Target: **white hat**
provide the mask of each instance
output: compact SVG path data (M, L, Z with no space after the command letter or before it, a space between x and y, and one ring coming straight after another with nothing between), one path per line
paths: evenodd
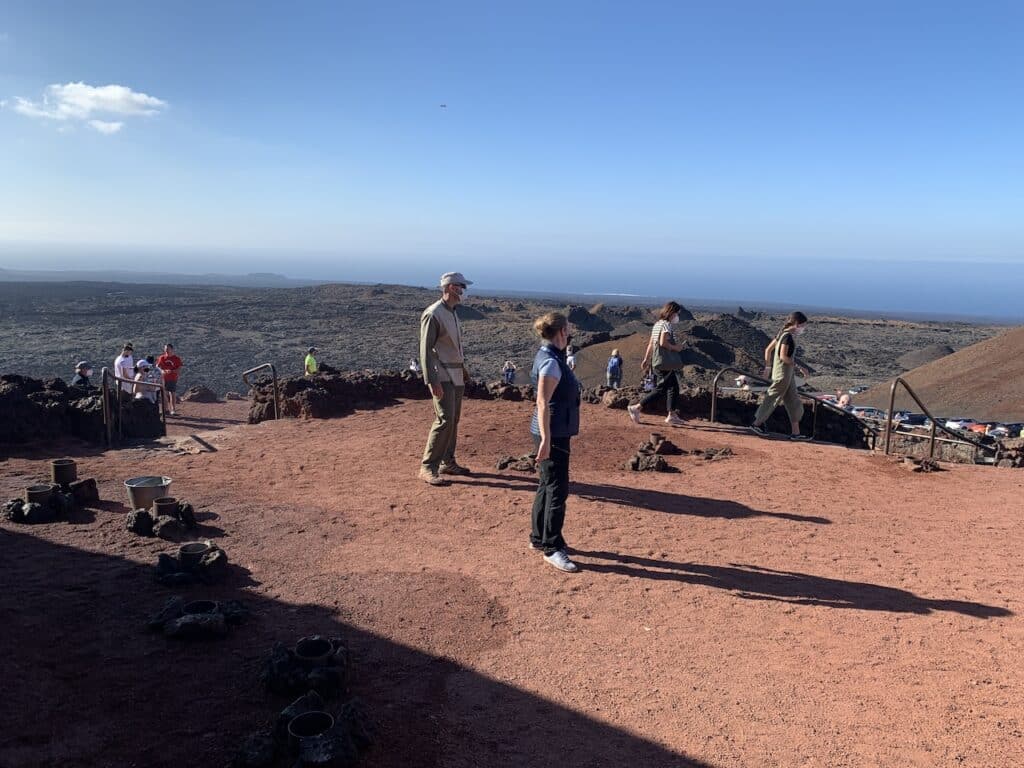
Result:
M444 287L450 284L460 285L464 286L473 285L472 281L467 280L461 272L449 272L442 275L440 279L440 286Z

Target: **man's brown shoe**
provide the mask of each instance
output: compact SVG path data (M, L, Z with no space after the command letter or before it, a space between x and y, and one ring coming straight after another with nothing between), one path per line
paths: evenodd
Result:
M433 470L427 467L422 467L419 472L418 478L433 486L443 486L448 485L448 482L438 474L436 470Z
M439 474L446 475L452 475L465 476L471 474L470 470L454 462L442 463L439 469Z

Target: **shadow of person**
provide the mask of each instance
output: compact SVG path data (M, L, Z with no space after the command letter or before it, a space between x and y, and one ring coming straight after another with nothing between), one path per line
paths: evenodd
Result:
M628 488L614 485L590 484L570 481L570 493L588 500L647 509L651 511L707 518L742 519L756 517L769 517L804 523L821 524L830 524L832 520L818 516L809 516L792 513L761 511L730 500L692 496L642 488Z
M246 587L255 583L243 567L232 568L222 584L171 589L154 582L152 565L59 544L0 525L0 546L5 562L0 571L0 613L5 619L0 638L0 665L6 690L0 700L0 765L41 766L145 765L154 768L227 764L247 734L266 728L291 698L269 695L259 680L263 663L275 641L291 645L303 636L317 634L346 638L354 660L351 690L359 696L376 732L375 742L360 764L373 768L452 766L497 766L523 768L550 763L555 754L559 765L661 768L712 768L708 764L532 692L481 673L444 655L425 651L338 618L375 595L405 601L400 584L392 594L387 571L360 591L345 573L316 573L317 581L302 593L317 595L316 603L279 599ZM173 594L187 599L242 600L251 611L251 619L217 642L187 643L145 631L146 620ZM437 600L436 623L446 631L462 631L458 614L445 615L443 584L440 580L442 592L423 597ZM502 643L500 630L487 623L477 632L480 642ZM297 585L284 574L274 588Z
M907 590L862 582L841 580L796 572L774 570L751 565L731 564L724 566L674 562L601 551L587 551L574 548L573 555L609 562L597 563L579 561L588 570L658 580L675 581L726 590L743 599L780 601L794 604L902 613L929 614L935 611L951 611L978 618L989 618L1014 615L1007 608L966 601L922 598Z

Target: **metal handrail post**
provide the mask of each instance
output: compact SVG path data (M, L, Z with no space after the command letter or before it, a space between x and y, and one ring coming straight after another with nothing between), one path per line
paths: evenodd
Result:
M931 424L929 446L929 458L933 458L935 447L937 430L940 429L953 437L955 443L973 445L976 454L978 449L997 452L998 449L958 434L944 425L939 426L937 421L906 381L901 377L896 377L890 388L890 404L887 422L887 429L885 455L890 453L889 434L894 406L895 393L897 386L902 386L929 420Z
M109 373L107 368L103 367L101 373L101 386L102 410L106 442L108 448L111 444L112 438L112 433L110 421L111 417L111 412L109 400L109 391L107 385Z
M272 381L274 401L274 419L277 420L280 418L279 392L277 375L275 366L271 363L263 363L242 373L242 380L250 390L253 386L248 377L256 372L265 368L269 368L272 376Z

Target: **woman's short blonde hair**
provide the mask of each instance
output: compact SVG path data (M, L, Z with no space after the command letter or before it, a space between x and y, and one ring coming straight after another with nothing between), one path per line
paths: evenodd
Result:
M619 350L616 348L611 351L611 355L614 356L619 356Z
M564 314L557 312L549 312L535 320L533 326L537 334L546 340L551 340L560 332L568 326L568 319Z

